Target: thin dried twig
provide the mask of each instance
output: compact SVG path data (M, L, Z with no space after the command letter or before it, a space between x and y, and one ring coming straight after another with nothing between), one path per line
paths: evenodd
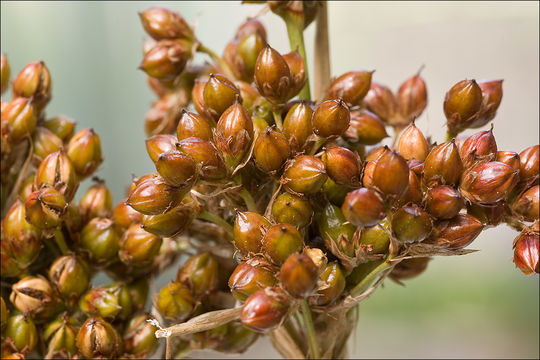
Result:
M315 47L314 66L314 82L315 98L319 100L323 98L325 90L330 80L330 63L329 40L328 27L327 2L322 0L318 13L316 23Z
M283 325L274 330L270 334L270 338L273 345L280 353L284 358L295 359L304 359L305 357L301 350L298 347L287 331Z

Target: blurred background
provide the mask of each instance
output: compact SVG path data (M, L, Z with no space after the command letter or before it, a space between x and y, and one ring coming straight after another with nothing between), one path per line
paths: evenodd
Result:
M455 83L465 78L504 78L504 98L494 122L494 132L500 149L518 151L539 141L539 2L347 2L331 1L329 5L330 42L332 74L336 76L353 69L376 70L373 79L394 88L425 64L422 74L428 86L429 106L416 125L440 143L445 131L442 104L445 92ZM75 2L7 2L1 1L1 51L7 53L14 75L29 61L44 60L53 76L53 99L47 109L49 115L66 114L77 120L78 129L92 127L100 134L105 161L97 175L106 180L117 202L122 199L132 174L141 175L154 170L145 150L143 123L145 114L155 97L146 84L146 76L137 68L142 58L142 44L145 37L137 13L151 6L164 6L178 11L191 23L196 25L196 33L200 41L220 54L243 19L259 12L261 5L242 5L238 2ZM360 306L360 322L350 344L350 356L354 358L539 358L539 277L524 277L512 264L512 240L517 234L504 225L484 232L470 247L482 251L459 258L438 258L431 262L427 272L402 286L389 282ZM285 26L278 17L269 13L259 18L268 28L270 45L281 52L289 52ZM260 358L279 357L267 341L261 340L259 345L248 351L243 357ZM305 33L308 53L313 49L314 28L312 24ZM172 279L175 271L164 275L158 287ZM194 355L218 357L222 355L198 353Z

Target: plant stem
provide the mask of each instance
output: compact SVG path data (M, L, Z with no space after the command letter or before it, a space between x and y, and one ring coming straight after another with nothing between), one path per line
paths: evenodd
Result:
M317 15L316 26L315 45L314 68L314 97L319 100L323 98L325 90L330 80L330 63L329 40L328 28L327 1L322 1Z
M457 135L458 134L454 134L448 131L447 131L445 139L445 142L448 142L455 138Z
M280 110L274 110L272 111L274 120L277 127L280 131L283 129L283 126L281 114Z
M232 80L236 79L232 71L226 62L216 53L211 49L207 47L200 43L199 44L198 48L197 46L197 51L204 53L210 56L218 65L225 73L225 75L231 79Z
M326 138L319 138L314 142L312 147L309 153L309 155L315 155L321 146L326 142Z
M62 253L64 255L69 252L69 249L65 241L65 238L63 234L61 229L59 229L55 231L54 235L55 241Z
M199 214L198 218L211 222L219 226L224 229L228 233L231 238L233 237L233 226L219 216L206 210L204 210Z
M299 18L294 16L285 16L283 18L286 24L290 45L292 51L298 50L304 62L304 67L306 82L304 86L298 95L299 99L304 100L310 100L311 96L309 80L309 76L307 58L305 48L303 33L303 16Z
M379 265L373 270L361 281L351 290L350 295L354 297L355 296L359 295L369 288L369 287L378 274L394 265L389 261L393 258L390 255L384 262Z
M307 336L310 354L310 358L316 359L320 358L320 351L313 322L309 305L306 299L303 299L300 304L301 304L301 309L302 313Z
M242 188L242 189L239 193L240 196L243 200L246 205L247 209L252 212L256 212L258 211L257 206L253 198L249 192L249 191L244 188ZM234 176L234 180L237 184L242 185L242 181L240 175Z

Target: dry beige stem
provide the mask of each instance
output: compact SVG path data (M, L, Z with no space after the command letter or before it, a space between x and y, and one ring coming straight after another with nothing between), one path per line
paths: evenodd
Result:
M324 92L327 87L330 80L330 64L329 41L328 29L327 2L323 1L320 6L318 12L316 23L315 48L314 65L314 81L315 99L322 100L324 96Z
M284 358L295 359L303 359L305 358L302 352L298 347L287 331L283 325L274 330L270 334L270 338L273 345L280 353Z

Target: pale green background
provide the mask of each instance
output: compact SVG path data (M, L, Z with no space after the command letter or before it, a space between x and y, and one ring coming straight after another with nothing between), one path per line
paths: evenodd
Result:
M338 75L351 69L376 69L374 79L395 88L423 64L430 100L428 108L417 124L424 131L440 141L444 134L442 104L443 95L454 83L465 78L504 78L504 99L495 122L495 133L500 149L519 150L538 142L539 50L538 2L330 2L329 15L333 75ZM106 160L99 173L108 183L118 202L132 173L139 175L153 170L144 147L143 118L154 96L147 87L144 74L136 69L141 59L141 47L144 35L136 13L159 2L3 2L1 6L1 52L7 52L14 74L30 61L44 59L54 78L53 100L48 108L48 114L64 113L76 119L81 127L94 127L100 135ZM471 247L483 251L460 258L441 258L432 262L427 273L408 282L406 289L389 282L362 306L360 322L350 354L354 357L417 358L539 358L539 277L525 277L513 267L511 247L514 232L502 226L486 231ZM197 22L197 34L200 40L220 53L242 19L259 11L261 5L241 5L237 2L162 2L158 4L179 10L189 22ZM280 51L289 50L284 25L270 13L261 18L270 33L269 43ZM263 341L259 347L248 352L248 357L273 357L277 354ZM314 29L312 25L306 33L308 51L312 50Z

